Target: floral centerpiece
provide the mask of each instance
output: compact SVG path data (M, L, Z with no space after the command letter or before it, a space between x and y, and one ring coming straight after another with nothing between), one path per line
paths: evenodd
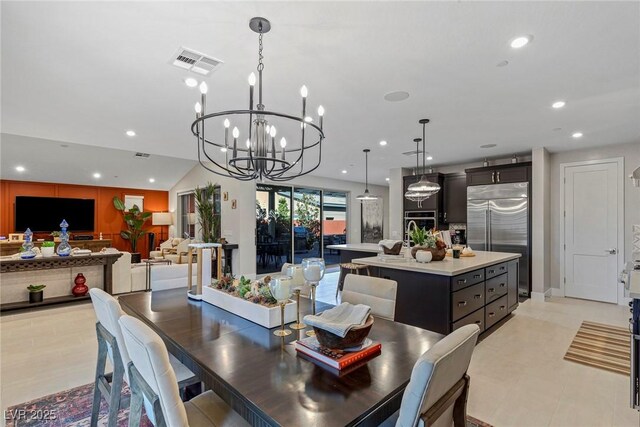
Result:
M415 246L411 250L411 256L415 259L417 251L424 250L432 252L432 261L439 261L444 259L446 255L446 243L441 239L440 232L436 229L426 230L428 229L416 227L410 232L409 236Z
M271 276L267 276L260 280L252 281L243 276L239 279L236 279L232 276L225 276L214 282L210 287L226 292L231 295L241 298L254 303L263 305L267 307L276 307L278 304L276 300L272 295L268 285L271 280Z

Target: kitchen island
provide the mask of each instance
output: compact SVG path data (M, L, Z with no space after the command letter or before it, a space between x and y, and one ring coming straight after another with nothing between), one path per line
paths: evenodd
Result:
M378 244L372 243L360 243L356 244L342 244L328 245L324 248L333 251L340 251L340 263L348 263L352 262L352 259L357 258L369 257L381 252L382 252Z
M477 251L475 257L466 257L458 259L447 257L442 261L434 261L423 264L411 259L389 260L377 256L351 259L353 263L369 265L372 275L393 280L398 283L396 298L395 321L446 334L462 326L473 323L477 324L483 333L504 318L518 306L518 258L522 255L514 253L488 252Z

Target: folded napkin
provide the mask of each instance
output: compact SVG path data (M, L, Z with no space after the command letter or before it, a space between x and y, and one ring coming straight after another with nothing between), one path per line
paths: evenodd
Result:
M370 315L371 307L361 304L355 305L345 302L335 307L327 310L319 315L305 315L304 322L308 325L313 326L330 332L340 337L344 338L351 328L364 324Z
M388 240L383 240L379 241L378 245L381 247L385 247L388 249L392 249L397 243L401 243L403 242L399 240L395 240L387 239Z

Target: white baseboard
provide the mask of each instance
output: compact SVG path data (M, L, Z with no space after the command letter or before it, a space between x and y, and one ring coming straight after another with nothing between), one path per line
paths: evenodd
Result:
M563 290L559 288L550 288L552 292L551 295L555 297L565 297Z
M548 288L545 292L531 292L531 299L534 301L539 301L544 302L546 298L550 298L552 295L552 288Z

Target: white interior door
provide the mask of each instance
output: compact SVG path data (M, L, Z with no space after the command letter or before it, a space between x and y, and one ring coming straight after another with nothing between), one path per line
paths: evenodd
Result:
M564 193L564 209L565 221L564 233L565 257L565 296L617 303L618 242L619 214L623 201L619 199L619 178L617 162L603 162L594 164L567 166L565 170Z

